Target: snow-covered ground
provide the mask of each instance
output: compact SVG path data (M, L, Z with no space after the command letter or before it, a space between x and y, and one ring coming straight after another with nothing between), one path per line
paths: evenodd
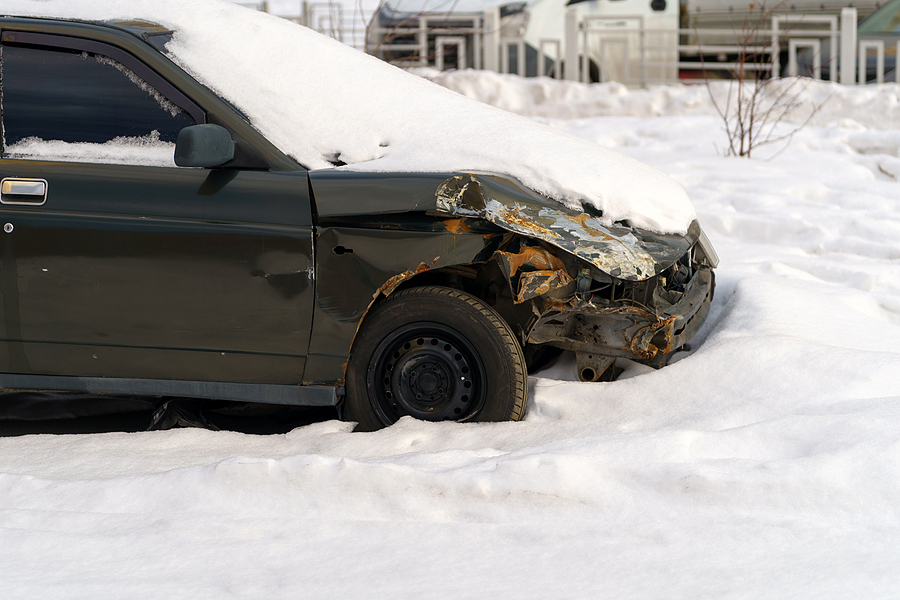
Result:
M0 439L0 581L3 598L516 598L891 598L900 596L900 100L898 85L847 89L820 83L804 92L813 102L831 96L812 124L796 134L787 149L773 147L752 160L724 157L725 135L703 87L630 91L615 85L586 86L465 72L440 79L444 84L645 161L669 174L685 187L721 259L713 311L690 352L656 373L633 364L613 383L574 382L574 360L564 360L532 379L527 418L521 423L481 424L424 423L406 419L379 433L354 434L349 424L331 421L299 428L285 435L259 436L191 429L158 432L55 436L37 435Z

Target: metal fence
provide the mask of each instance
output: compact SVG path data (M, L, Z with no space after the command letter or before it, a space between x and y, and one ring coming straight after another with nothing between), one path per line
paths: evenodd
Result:
M385 27L365 14L347 15L339 4L302 2L300 15L285 17L401 66L431 66L441 70L472 68L530 76L544 76L583 82L614 80L632 86L734 77L737 72L746 77L800 75L848 84L885 81L885 41L881 39L857 40L857 10L845 7L839 15L775 14L748 29L678 28L663 29L648 27L642 15L606 17L593 15L580 18L572 8L566 12L563 36L525 41L525 19L502 17L498 7L479 13L427 14L413 16ZM261 10L268 10L266 1L249 5ZM890 51L900 58L900 41ZM900 69L894 67L893 78L900 82Z
M366 27L372 17L372 12L359 6L352 10L347 9L343 5L332 2L310 2L304 1L298 3L298 12L294 14L278 14L278 16L310 28L365 52L366 42ZM269 3L265 0L258 2L238 2L239 5L265 12L271 12Z

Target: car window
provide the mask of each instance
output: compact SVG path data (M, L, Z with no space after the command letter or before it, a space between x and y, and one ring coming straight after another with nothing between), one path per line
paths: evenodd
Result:
M93 53L4 45L0 51L0 111L2 115L3 157L86 162L167 165L173 166L174 143L180 130L195 123L192 118L128 68L112 59Z

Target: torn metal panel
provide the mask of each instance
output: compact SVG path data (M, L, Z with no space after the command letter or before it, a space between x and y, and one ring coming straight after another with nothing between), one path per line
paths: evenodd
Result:
M514 278L522 268L527 271L536 270L565 270L564 265L560 259L544 248L531 246L523 246L518 253L499 251L496 254L507 277Z
M421 262L415 270L407 270L390 278L373 294L373 299L380 295L388 296L403 282L418 274L424 273L431 268L423 262ZM433 264L437 262L440 257L437 257L430 262Z
M439 185L435 193L435 205L438 210L455 215L483 217L485 210L485 199L482 193L479 181L473 175L454 175Z
M556 289L564 287L574 280L563 270L541 270L522 273L519 280L518 291L514 300L516 304L520 304L532 298L544 295Z
M539 222L548 223L551 230L558 233L554 239L559 246L575 255L588 261L607 274L625 280L642 280L656 274L658 265L654 259L644 248L632 232L626 232L619 235L602 231L600 223L586 215L571 215L554 209L540 208L534 218Z
M514 295L514 304L520 304L528 300L548 293L559 288L566 286L573 281L567 272L564 264L556 255L544 247L523 245L517 253L497 251L494 256L499 263L502 271L510 283L511 289Z
M490 175L466 175L454 175L437 189L435 203L437 208L452 215L480 217L513 232L543 240L589 262L608 275L624 280L637 281L648 279L672 265L690 248L700 234L699 226L694 223L686 236L656 234L634 228L624 224L605 225L596 217L574 211L561 204L540 196L506 178Z
M579 213L518 186L514 181L491 175L426 174L413 177L354 177L344 186L328 173L311 174L320 213L316 233L316 309L304 382L343 381L346 359L362 319L377 298L391 294L414 280L437 281L436 277L460 277L492 294L487 281L475 281L484 270L471 265L484 263L506 279L509 287L502 292L511 304L502 315L519 332L522 343L552 345L590 354L636 358L655 355L650 361L665 360L665 350L677 347L702 324L709 302L690 309L684 301L691 291L662 280L683 278L686 285L695 271L677 267L679 260L690 265L700 243L687 253L700 234L695 225L687 236L660 236L623 225L605 226L600 215ZM628 290L665 288L666 294L628 294ZM416 197L412 202L401 187L412 181ZM356 192L371 191L371 199L360 204ZM689 324L680 316L668 322L669 317L689 313L697 315ZM605 336L593 335L593 324L610 331ZM431 185L428 199L419 193ZM654 275L663 283L657 287Z

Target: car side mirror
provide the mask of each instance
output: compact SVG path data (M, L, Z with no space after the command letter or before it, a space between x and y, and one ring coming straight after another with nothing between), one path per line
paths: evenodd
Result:
M222 165L233 159L235 151L235 143L226 129L218 125L212 124L202 124L186 127L180 130L177 137L174 156L175 165L183 167L197 167L210 168Z

